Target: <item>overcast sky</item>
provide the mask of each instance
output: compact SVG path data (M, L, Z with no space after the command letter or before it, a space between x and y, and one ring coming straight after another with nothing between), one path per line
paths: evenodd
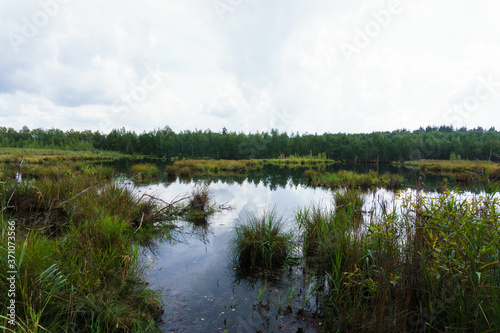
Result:
M18 0L0 0L0 126L89 130L105 132L122 127L139 132L169 125L174 131L202 129L254 132L276 128L282 131L305 133L343 132L352 133L380 131L444 124L470 127L500 128L498 113L500 106L500 1L496 0L220 0Z

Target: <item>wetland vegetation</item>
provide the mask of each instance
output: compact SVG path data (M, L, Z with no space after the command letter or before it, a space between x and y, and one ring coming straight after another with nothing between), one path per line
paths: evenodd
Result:
M162 309L158 294L148 288L143 276L144 267L139 262L138 246L159 238L169 237L173 225L170 221L195 209L199 211L205 208L191 204L179 205L183 201L189 201L190 195L169 203L146 194L141 195L132 187L113 178L113 169L107 166L73 163L54 166L28 165L20 168L21 182L15 165L6 165L1 176L2 212L1 257L0 266L2 279L0 286L3 308L7 309L6 296L9 290L7 271L16 271L16 313L17 331L28 332L50 331L107 332L157 332L156 319L161 315ZM9 227L15 224L15 267L9 267ZM5 311L0 323L4 329L9 327Z
M238 217L228 222L231 237L225 235L222 247L236 281L247 281L249 289L245 297L253 314L268 318L260 327L272 331L284 322L295 330L371 332L411 331L432 332L456 331L493 332L500 324L500 235L498 186L500 141L498 132L440 127L411 132L400 131L362 135L291 135L276 132L255 134L199 132L175 133L167 128L139 135L121 129L107 134L50 130L0 130L0 144L13 146L0 151L1 236L0 243L0 291L2 308L7 308L10 285L7 272L15 270L16 332L66 331L93 332L157 332L165 328L157 321L165 316L165 296L147 280L149 267L144 261L144 249L157 244L181 244L184 222L208 249L212 224L234 204L214 202L211 185L262 184L269 190L323 187L331 196L331 203L303 202L292 209L241 211ZM211 318L219 330L233 331L237 325L229 315L238 307L232 297L221 313L225 319ZM157 186L191 186L190 190L167 199L148 189ZM9 228L15 224L15 263L9 262ZM278 292L286 273L303 282L298 291L293 284ZM8 329L8 312L0 312L0 327ZM146 154L157 158L131 161L130 154ZM115 159L126 161L124 168L116 168ZM374 197L382 189L388 193L383 199ZM235 293L237 282L227 282ZM309 318L305 327L298 318ZM472 190L463 194L457 186Z

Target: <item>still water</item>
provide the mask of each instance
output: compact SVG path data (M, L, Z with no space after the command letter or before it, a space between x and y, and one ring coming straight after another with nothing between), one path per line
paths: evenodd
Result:
M267 165L262 172L249 172L246 176L201 178L186 180L165 181L160 183L139 186L138 190L170 202L182 195L189 194L199 182L208 182L212 197L217 204L225 204L234 208L217 213L210 217L208 226L197 226L190 222L175 220L177 227L172 240L158 241L151 246L143 248L142 257L147 266L146 273L151 288L160 291L165 310L160 322L161 329L166 332L321 332L321 318L316 318L321 288L325 283L300 264L271 274L241 272L234 263L231 248L235 225L250 213L259 214L274 209L286 222L287 228L298 234L294 216L298 208L317 206L329 209L332 205L332 190L324 188L314 188L307 186L307 180L302 169L285 169ZM379 189L365 194L363 211L367 212L380 209L382 204L390 209L394 204L394 192ZM442 186L444 178L427 176L424 180L426 190L433 192ZM402 172L407 180L405 186L409 186L418 177L409 169L379 170L377 165L378 172ZM362 172L367 172L375 166L368 167ZM125 165L124 171L130 167Z
M319 326L320 321L310 318L316 307L315 296L311 291L315 282L301 267L283 270L271 276L245 276L236 269L232 261L230 246L235 224L248 213L262 213L273 208L287 221L287 228L295 228L294 221L295 209L314 203L326 206L331 205L331 191L325 189L289 184L272 189L267 185L247 182L228 184L218 181L210 185L211 193L217 204L227 203L234 209L217 213L210 218L208 227L198 227L189 222L177 221L180 230L176 231L173 241L161 242L151 249L144 249L143 254L150 267L147 278L153 289L158 289L163 296L165 311L160 324L164 332L214 332L227 330L231 332L316 332L315 326ZM167 186L163 184L150 185L140 188L169 202L181 193L188 193L195 187L195 182L183 183L177 181Z

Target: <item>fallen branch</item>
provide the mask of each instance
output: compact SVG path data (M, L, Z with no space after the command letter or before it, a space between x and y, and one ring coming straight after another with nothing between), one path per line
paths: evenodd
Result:
M159 201L170 207L173 206L178 203L189 198L191 196L187 195L176 200L177 197L174 198L173 201L169 202L167 202L164 200L153 196L145 193L139 198L139 200L143 200L141 199L146 196L151 198L151 199Z
M80 192L71 198L60 203L55 207L53 208L58 208L62 207L62 205L73 200L74 199L87 191L92 189L98 187L102 186L102 184L98 184L93 186L92 186Z
M144 217L144 213L142 213L141 219L140 223L138 227L134 232L135 233L141 228L143 221Z

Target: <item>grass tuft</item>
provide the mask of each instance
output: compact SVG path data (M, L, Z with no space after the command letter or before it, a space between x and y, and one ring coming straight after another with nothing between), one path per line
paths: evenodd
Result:
M239 262L240 266L266 268L270 269L279 267L286 263L292 250L293 240L293 233L284 231L284 223L282 217L277 216L276 210L265 211L261 217L254 214L248 214L245 219L238 224L235 229L237 235L232 242L233 251Z
M135 164L131 166L130 170L133 174L133 179L138 182L143 182L147 181L156 180L159 176L159 168L154 164L148 163L146 164Z

